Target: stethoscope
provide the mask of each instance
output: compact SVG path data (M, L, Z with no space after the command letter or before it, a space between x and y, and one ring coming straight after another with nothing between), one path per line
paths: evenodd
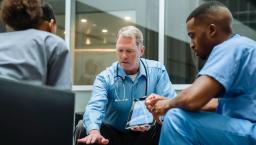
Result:
M115 88L115 93L116 97L115 102L119 102L128 101L128 98L126 98L126 92L124 83L124 79L123 77L119 75L118 70L119 72L118 64L117 62L116 71L116 76L114 77L121 79L122 81L123 91L124 89L123 97L122 99L120 98ZM146 76L146 80L145 95L143 96L147 96L148 88L148 74L147 69L143 61L140 59L140 61L142 64L144 68Z

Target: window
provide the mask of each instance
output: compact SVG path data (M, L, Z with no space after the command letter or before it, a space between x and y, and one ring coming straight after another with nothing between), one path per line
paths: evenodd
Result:
M192 1L184 0L130 0L126 1L114 0L77 0L73 1L67 0L45 0L50 3L55 10L58 28L57 34L64 39L65 35L71 37L66 40L70 44L73 60L73 85L92 85L96 75L112 64L116 59L115 49L116 33L121 27L129 25L136 25L143 33L144 37L145 53L144 57L149 59L158 60L163 60L173 84L188 84L192 83L204 62L194 55L194 53L189 47L189 39L187 35L185 21L190 12L201 3L208 0L196 0ZM234 17L233 28L234 32L255 39L256 37L256 4L255 0L219 0L228 6ZM163 40L164 40L162 48L159 48L160 32L159 28L164 28ZM65 17L66 13L72 13L68 18L70 29L65 27ZM164 15L160 15L160 20L163 16L164 23L159 21L159 11L164 10ZM160 49L164 49L164 58L159 58ZM5 31L4 25L0 22L0 33ZM70 12L66 11L65 7L71 7ZM159 4L162 2L166 3L163 7ZM64 33L67 31L72 33Z
M0 20L0 33L3 32L7 31L5 29L5 27L1 19ZM2 2L2 0L0 0L0 5ZM1 7L0 9L1 11Z
M56 16L57 28L57 32L56 34L64 39L65 33L65 1L61 0L44 0L44 2L48 3L52 6Z
M146 58L158 60L158 13L159 9L158 2L154 0L142 0L138 1L134 0L125 1L115 0L107 0L103 1L99 0L77 0L75 4L76 5L75 12L76 12L75 19L75 39L74 41L75 45L73 50L74 62L74 85L92 85L96 75L107 67L111 65L116 59L115 49L116 35L119 29L124 26L133 25L137 26L143 32L144 36L144 44L146 49L145 56Z
M201 3L205 2L202 0L191 1L183 0L175 1L177 0L165 0L165 36L165 44L164 48L165 52L164 61L172 82L176 84L187 84L191 83L195 79L196 75L201 68L204 62L194 55L193 51L189 47L189 40L187 36L186 28L186 24L185 22L187 17L191 12L195 8ZM255 39L256 37L256 2L253 0L218 0L223 3L230 9L232 13L234 18L233 23L233 29L234 33L238 33L245 36ZM204 0L207 1L212 1L210 0Z
M58 35L63 38L64 38L65 34L65 1L61 0L45 0L45 2L50 4L53 8L56 15L56 19L58 27L57 28L57 35ZM6 30L4 25L0 20L0 32L5 32ZM2 1L3 0L0 0L0 4Z
M170 78L172 83L179 84L187 84L192 83L200 67L202 61L194 55L194 51L189 48L189 40L187 36L186 27L186 19L190 12L198 5L197 1L193 1L181 0L178 1L174 0L166 0L165 7L166 11L165 12L165 40L164 45L165 54L164 59L165 65L169 73Z
M217 0L225 4L230 10L232 14L234 19L233 22L233 27L234 33L237 33L248 37L252 39L255 39L256 37L256 1L254 0Z

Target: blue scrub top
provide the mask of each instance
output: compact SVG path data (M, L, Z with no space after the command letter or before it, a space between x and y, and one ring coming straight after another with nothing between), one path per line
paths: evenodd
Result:
M128 116L133 100L142 97L150 95L151 93L155 93L167 97L175 97L176 95L175 91L170 82L168 74L163 64L153 60L141 59L139 71L135 80L133 81L125 72L116 61L114 64L105 70L98 75L97 76L93 86L92 95L90 100L86 108L84 116L84 125L88 133L90 130L95 129L99 130L102 122L103 122L115 128L120 131L126 131L125 126L127 122ZM146 81L148 82L146 89ZM143 60L144 66L142 63Z
M220 97L219 101L218 112L219 113L226 116L230 116L236 118L245 119L255 123L256 121L256 42L250 39L241 36L236 34L232 37L224 42L214 47L207 61L202 69L199 73L199 75L205 75L210 76L216 80L224 87L225 91Z
M46 85L65 90L71 90L72 86L71 77L71 59L69 50L66 45L63 39L54 34L48 32L35 29L27 29L27 30L8 32L0 33L0 77L2 78L25 82L35 85Z

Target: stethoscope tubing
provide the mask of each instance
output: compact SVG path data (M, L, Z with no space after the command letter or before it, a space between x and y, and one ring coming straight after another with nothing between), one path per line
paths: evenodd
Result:
M146 83L145 92L145 96L147 96L148 90L148 74L146 66L144 62L140 59L140 62L142 62L142 64L146 73ZM119 68L118 69L118 64L117 62L116 71L116 77L117 77L121 78L122 81L124 81L123 77L118 74Z

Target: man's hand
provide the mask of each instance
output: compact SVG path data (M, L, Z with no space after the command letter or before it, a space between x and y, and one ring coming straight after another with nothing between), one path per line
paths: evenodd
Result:
M109 140L104 138L100 133L98 130L93 130L91 131L90 131L89 135L83 138L79 139L78 138L78 143L93 144L95 143L105 145L109 143Z
M145 104L148 110L152 113L153 113L152 110L156 102L160 100L165 99L165 98L156 94L152 94L148 96L145 101Z
M152 113L154 117L157 122L157 123L161 124L160 116L166 115L165 114L170 108L170 102L171 100L167 98L160 96L156 94L151 94L148 98L147 96L145 103L148 110Z
M170 108L171 100L172 99L164 98L166 99L159 100L155 103L152 109L152 112L157 115L160 116L165 115L168 110L172 108Z

